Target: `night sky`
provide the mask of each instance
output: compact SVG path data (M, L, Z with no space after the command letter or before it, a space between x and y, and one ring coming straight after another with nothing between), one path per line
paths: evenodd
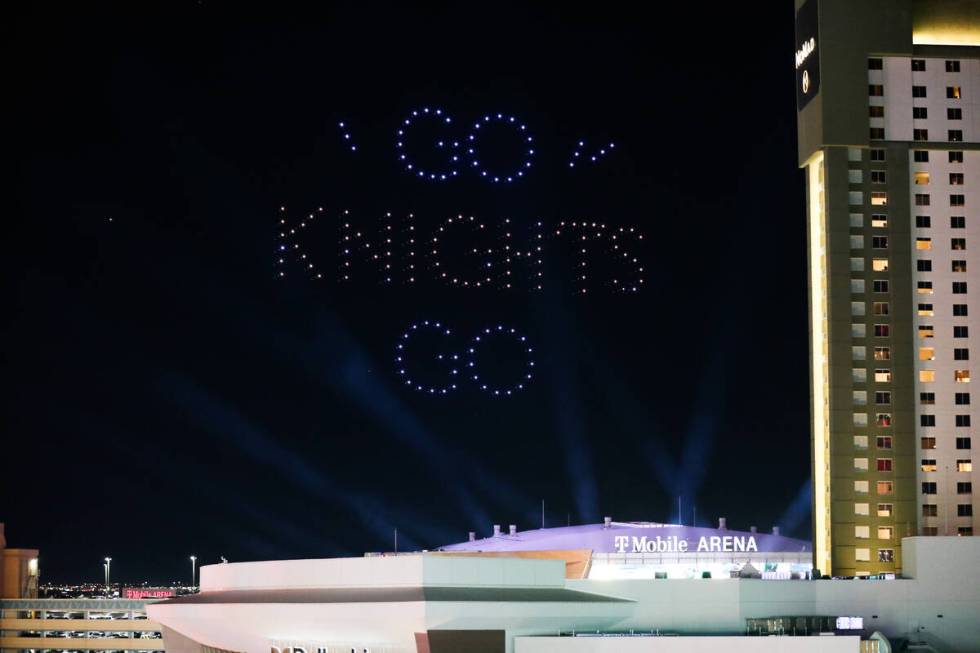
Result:
M789 535L809 537L809 442L804 187L796 162L792 3L782 2L763 11L738 4L670 3L676 13L641 15L603 4L561 11L487 4L414 8L344 3L290 10L275 2L256 9L206 3L169 3L165 8L22 5L9 21L8 159L14 166L4 235L3 456L0 513L10 546L41 548L43 581L101 580L103 556L112 555L115 580L161 582L188 577L188 554L203 562L352 555L392 548L395 527L401 550L429 548L489 533L494 524L540 527L542 498L548 525L616 520L676 521L681 494L684 523L708 525L725 515L731 528L782 526ZM419 383L446 384L450 365L433 354L464 353L483 328L513 327L533 349L534 377L515 396L492 396L462 373L456 390L438 397L404 386L394 359L401 334L426 320L452 328L451 336L418 335L403 355ZM386 286L362 258L354 258L352 280L339 282L341 211L353 227L373 237L389 210L398 235L412 212L418 240L417 281ZM575 244L553 233L562 219L636 228L645 238L628 244L644 269L638 293L616 293L604 276L618 274L597 242L589 256L590 292L578 293ZM465 139L477 120L499 113L527 126L535 152L523 178L493 185L470 168ZM528 249L541 221L541 267L513 263L514 288L457 288L440 281L434 263L466 271L480 242L500 246L503 219L508 219L514 249ZM396 129L423 106L451 114L453 124L414 123L406 147L421 166L447 167L437 141L462 141L458 178L443 182L416 179L398 159ZM481 380L507 385L528 363L514 339L497 337L479 345ZM482 132L481 166L517 170L525 154L506 121ZM324 278L314 281L292 257L277 265L282 205L291 226L320 206L325 210L297 241ZM438 259L425 254L433 233L459 213L486 225L487 241L458 230L445 232ZM568 166L577 148L584 159L609 142L616 145L595 163ZM533 271L542 271L542 290L530 290Z

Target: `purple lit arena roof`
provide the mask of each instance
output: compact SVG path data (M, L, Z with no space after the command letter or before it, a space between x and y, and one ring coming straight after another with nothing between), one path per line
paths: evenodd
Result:
M604 523L541 529L518 532L514 535L504 532L492 537L440 547L442 551L474 551L491 552L590 549L597 553L679 552L740 552L795 553L812 551L811 542L773 534L645 522L611 522L607 528Z

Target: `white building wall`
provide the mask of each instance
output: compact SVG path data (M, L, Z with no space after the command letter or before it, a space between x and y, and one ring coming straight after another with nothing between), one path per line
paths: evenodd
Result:
M860 649L859 637L643 637L617 638L517 637L515 653L717 653L721 651L728 653L857 653Z

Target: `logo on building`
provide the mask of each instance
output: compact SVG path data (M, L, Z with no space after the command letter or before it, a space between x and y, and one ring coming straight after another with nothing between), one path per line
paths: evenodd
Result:
M681 553L690 551L705 552L747 552L758 551L758 547L754 536L702 536L698 539L696 547L691 546L692 542L675 536L662 537L634 536L619 535L614 538L614 547L617 553Z
M802 77L802 87L803 93L807 93L809 89L810 84L809 73L808 71L804 71Z

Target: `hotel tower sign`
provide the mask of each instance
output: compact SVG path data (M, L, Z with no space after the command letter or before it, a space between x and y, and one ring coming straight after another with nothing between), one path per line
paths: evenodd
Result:
M818 0L808 0L796 14L796 42L795 61L798 110L802 110L806 105L819 91L820 79L818 23Z

